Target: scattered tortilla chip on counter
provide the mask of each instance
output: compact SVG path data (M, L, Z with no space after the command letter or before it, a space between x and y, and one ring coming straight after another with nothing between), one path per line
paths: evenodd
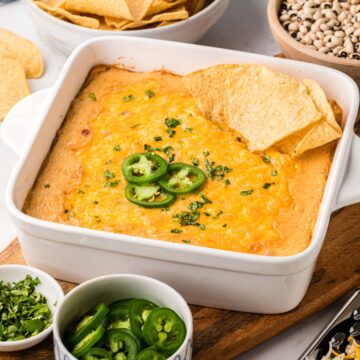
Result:
M12 107L21 99L26 96L30 93L27 83L24 69L20 61L14 58L4 56L0 56L0 75L1 79L0 94L0 122Z
M68 20L77 25L95 29L99 28L101 22L97 19L92 17L74 14L60 7L53 6L49 5L42 1L34 1L37 6L41 9L46 11L50 14Z
M0 55L5 53L5 56L10 57L14 59L18 59L21 63L25 70L26 76L29 78L37 78L41 76L43 72L44 68L44 64L42 56L39 49L30 41L15 34L10 31L4 29L0 29Z
M336 120L333 109L320 85L314 81L307 79L301 82L285 74L272 70L266 66L250 64L227 64L215 66L188 74L183 79L184 83L195 99L199 108L205 116L217 124L220 128L228 127L237 131L251 151L263 151L274 145L278 147L282 152L297 156L310 149L316 148L341 137L341 129Z

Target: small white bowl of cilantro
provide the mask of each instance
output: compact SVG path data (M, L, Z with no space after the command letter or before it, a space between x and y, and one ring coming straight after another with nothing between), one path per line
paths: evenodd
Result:
M32 267L20 265L0 265L0 351L16 351L25 349L33 346L39 343L47 337L52 331L52 324L54 311L56 306L64 297L64 293L61 287L56 280L46 273L42 271Z

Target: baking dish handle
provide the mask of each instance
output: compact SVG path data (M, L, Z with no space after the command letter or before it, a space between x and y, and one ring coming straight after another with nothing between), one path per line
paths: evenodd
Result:
M5 144L18 155L20 155L23 146L40 119L38 115L43 103L46 99L50 89L44 89L28 96L19 101L9 112L6 116L1 126L1 136Z
M335 202L334 210L336 210L346 206L360 202L360 136L355 135L353 139L350 151L349 161L347 167L346 171Z

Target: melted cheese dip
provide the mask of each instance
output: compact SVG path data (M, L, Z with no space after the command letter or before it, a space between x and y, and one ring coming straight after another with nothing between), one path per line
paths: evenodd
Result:
M72 104L65 121L30 193L24 207L24 213L44 220L88 228L167 241L241 252L275 256L297 254L309 245L330 166L333 149L331 145L309 151L296 160L272 148L265 153L257 154L248 151L233 131L220 129L213 123L202 116L193 99L184 86L180 77L163 71L147 73L136 73L112 67L99 66L92 71L84 87ZM176 202L167 209L147 209L130 203L124 196L126 182L122 175L121 166L126 156L143 152L145 144L155 148L172 147L176 162L192 163L194 158L206 174L205 159L214 167L221 165L233 169L222 177L209 178L199 191L178 197ZM194 201L201 201L200 192L212 201L203 205L197 222L203 226L180 226L174 215L189 211L188 206ZM170 138L165 118L181 119L181 124L175 128L176 134ZM168 160L169 156L162 151L154 151Z

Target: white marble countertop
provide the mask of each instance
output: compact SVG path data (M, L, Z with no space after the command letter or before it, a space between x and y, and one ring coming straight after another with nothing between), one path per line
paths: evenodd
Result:
M271 55L277 54L279 50L272 37L267 24L266 15L266 0L232 0L231 4L223 18L198 43L207 45ZM239 357L239 360L296 360L324 325L345 301L342 299L327 309L319 313L302 323ZM6 28L35 42L41 48L46 64L46 72L42 78L30 81L32 92L51 86L57 78L66 57L48 44L42 43L31 20L29 19L20 1L0 6L0 28ZM17 159L16 155L8 150L0 138L0 251L16 236L15 229L7 217L4 202L4 193L8 177Z

